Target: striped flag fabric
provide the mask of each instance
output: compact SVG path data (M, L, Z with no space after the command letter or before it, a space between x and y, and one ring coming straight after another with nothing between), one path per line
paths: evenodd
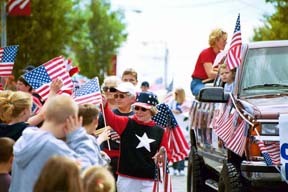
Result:
M164 151L164 153L162 157L163 158L162 160L163 164L160 165L158 164L156 164L155 175L155 179L152 192L159 192L160 190L159 190L161 179L161 175L162 175L163 180L163 190L161 190L163 192L171 192L173 191L172 184L172 180L171 176L169 172L169 168L168 164L169 164L167 157L167 153L165 149L163 149ZM162 173L162 174L160 172L160 167L162 168ZM162 165L162 167L161 166Z
M30 16L31 12L31 0L8 0L7 7L6 5L7 12L9 16Z
M0 76L10 76L12 74L14 63L18 50L19 45L11 45L13 46L8 46L1 48L0 49Z
M63 56L59 56L52 59L38 67L24 74L23 77L29 85L31 85L35 92L39 94L43 100L44 102L47 98L50 90L50 84L53 80L58 78L62 80L63 82L63 86L60 91L63 92L68 92L73 89L73 85L72 80L69 74L66 70L64 63L64 58Z
M228 148L229 149L240 156L242 156L244 152L245 148L247 135L248 131L248 126L249 126L243 119L240 124L236 127L233 133L230 138L225 145L227 149Z
M160 126L164 128L169 132L168 145L169 146L172 153L172 157L171 162L177 162L185 159L188 155L190 148L188 143L186 140L184 135L175 118L172 112L167 104L161 103L156 106L158 113L154 116L152 118L158 126Z
M96 105L102 103L102 99L101 90L99 84L98 78L96 77L80 87L80 88L76 90L73 96L74 99L76 103L81 104L94 104Z
M80 72L79 68L77 66L73 66L73 63L71 59L67 59L63 62L65 62L66 69L69 74L71 77L76 74Z
M280 147L279 142L273 142L265 144L263 141L258 141L257 143L263 156L265 161L267 165L279 165L281 163L280 156Z
M228 115L230 116L226 118L228 119L223 120L224 118L219 122L217 127L218 128L214 129L218 137L222 139L224 143L227 143L229 139L230 139L234 129L233 122L235 118L236 114L236 112L233 112L235 113Z
M239 66L241 62L241 53L242 39L241 34L240 17L240 13L237 18L236 24L233 35L229 50L228 49L227 58L227 66L229 70L233 69Z

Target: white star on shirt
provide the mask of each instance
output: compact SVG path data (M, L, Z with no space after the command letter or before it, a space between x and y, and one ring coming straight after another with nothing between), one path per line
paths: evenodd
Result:
M154 142L156 140L148 138L146 133L144 133L142 137L139 137L137 134L136 136L140 141L136 148L138 148L145 147L150 153L150 143Z

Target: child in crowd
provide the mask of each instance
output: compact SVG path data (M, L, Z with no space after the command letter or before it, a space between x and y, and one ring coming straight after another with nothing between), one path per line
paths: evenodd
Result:
M94 144L88 136L85 129L81 127L82 123L82 117L78 118L78 106L70 96L64 95L58 95L46 101L45 105L47 105L45 113L45 120L40 128L34 127L30 127L24 130L22 135L19 140L15 144L13 149L14 159L12 169L12 182L10 188L10 192L15 192L19 191L31 192L41 170L49 158L55 155L65 156L75 160L79 160L81 168L86 168L93 165L98 162L94 158L98 156L98 152L95 148ZM63 140L65 137L66 143Z
M31 117L31 113L32 99L31 94L20 91L12 91L6 90L0 92L0 118L2 123L0 123L0 137L7 137L11 138L16 141L22 134L23 130L27 128L29 125L36 126L44 120L44 113L46 108L45 105L43 107L37 115ZM62 86L62 81L57 79L53 81L50 87L50 94L48 99L56 95L58 91Z
M93 158L98 161L97 164L100 165L106 165L110 162L110 158L109 157L105 152L101 151L99 145L103 142L109 139L110 131L109 127L103 130L96 139L95 131L98 124L98 117L99 111L95 105L89 104L84 104L79 106L79 111L78 116L83 118L83 122L82 125L86 130L90 138L93 142L95 146L95 147L98 151L98 156Z
M83 180L84 192L115 192L115 180L113 176L109 170L105 167L95 166L93 166L89 168L83 173Z
M0 137L0 192L8 192L11 181L11 177L9 173L11 170L13 158L13 146L15 142L11 139L7 137Z
M234 88L234 82L235 78L236 68L235 68L231 70L228 69L226 64L221 64L219 70L220 77L222 82L225 83L224 87L224 91L227 92L232 92Z
M116 115L110 110L104 97L103 100L104 111L108 125L110 125L120 136L121 141L118 168L117 191L120 192L126 192L133 189L133 192L152 192L155 177L156 165L160 160L161 153L159 151L162 146L168 150L168 136L164 129L156 125L151 117L157 113L156 104L158 104L157 96L149 92L142 92L137 95L136 102L132 105L135 113L132 117L120 116ZM171 157L170 152L167 157Z
M59 191L66 192L83 192L82 181L80 174L80 168L76 161L66 157L62 156L53 156L47 161L40 174L35 184L33 192L55 192Z

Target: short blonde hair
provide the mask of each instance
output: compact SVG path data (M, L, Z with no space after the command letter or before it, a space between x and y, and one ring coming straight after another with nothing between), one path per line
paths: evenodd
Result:
M13 91L8 90L0 92L0 118L3 122L8 123L9 123L14 119L19 117L24 110L28 109L30 110L32 106L32 96L28 93L27 93L20 91Z
M175 96L176 97L174 97L177 102L181 104L183 104L183 102L184 102L186 98L185 91L183 88L176 88L174 92Z
M223 31L221 28L217 28L213 30L212 30L209 36L209 44L212 48L213 47L217 44L216 43L221 37L226 36L227 36L227 32Z
M85 170L83 174L83 181L84 191L87 192L114 192L115 190L115 180L112 174L108 169L107 167L97 166L92 166Z
M66 95L57 95L52 98L47 100L47 107L45 115L45 121L51 121L57 124L65 123L67 118L70 116L78 116L78 106L70 96Z

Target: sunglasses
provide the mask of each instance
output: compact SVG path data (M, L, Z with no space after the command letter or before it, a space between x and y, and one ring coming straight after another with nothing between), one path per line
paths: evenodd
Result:
M113 87L108 87L106 86L101 89L105 92L107 92L109 89L109 92L116 92L117 90Z
M134 110L137 111L141 110L142 112L146 112L148 109L142 107L136 106L135 105Z
M122 94L120 93L118 94L114 94L114 99L118 99L118 98L122 99L126 97L126 94Z

